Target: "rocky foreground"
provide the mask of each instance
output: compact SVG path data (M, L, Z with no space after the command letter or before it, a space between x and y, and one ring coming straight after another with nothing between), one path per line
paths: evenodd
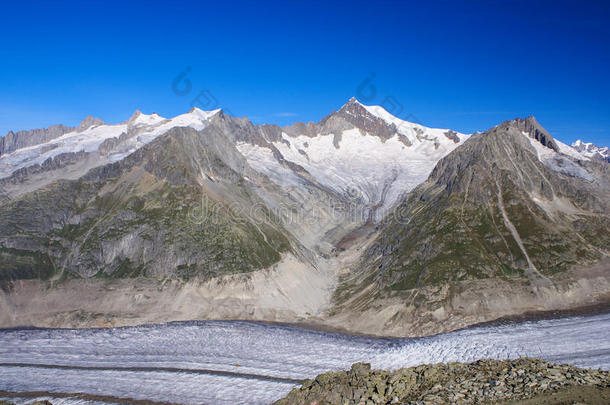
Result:
M335 405L420 404L480 403L499 404L610 404L610 372L599 370L589 370L566 365L560 365L533 359L523 358L515 360L480 360L470 364L452 363L419 366L392 371L372 370L368 363L355 363L349 371L323 373L312 380L306 380L302 386L293 390L283 399L277 401L275 405Z

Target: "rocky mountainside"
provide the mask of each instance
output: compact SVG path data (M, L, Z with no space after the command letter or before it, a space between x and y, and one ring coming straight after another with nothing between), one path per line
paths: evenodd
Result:
M610 189L607 164L585 158L553 138L532 118L507 121L485 132L474 135L463 145L438 163L428 179L407 196L386 220L373 242L367 246L355 271L345 275L335 297L340 307L348 308L366 318L382 309L388 312L384 326L415 325L443 321L497 311L503 316L525 302L534 310L562 296L566 287L562 278L574 267L594 268L596 263L606 262L610 245L609 220ZM489 297L494 289L499 295L490 303ZM600 270L606 279L608 267L605 263ZM502 287L512 284L512 288L504 292ZM514 298L522 294L528 297L524 300Z
M398 129L395 124L373 115L354 99L317 124L284 128L269 125L256 126L245 120L227 116L219 111L205 112L197 110L170 120L137 112L128 122L117 125L104 125L99 121L87 119L75 130L59 138L21 148L0 158L5 168L2 183L7 200L1 211L0 244L4 256L2 278L13 279L46 276L58 271L80 277L171 274L206 277L226 272L216 271L243 254L252 260L231 264L228 273L245 272L266 267L279 261L279 252L290 251L314 261L316 254L329 253L345 232L381 215L375 213L382 208L389 210L400 196L425 178L437 160L458 145L465 136L456 134L435 136L421 127ZM200 210L205 215L220 214L218 220L226 229L211 228L209 217L195 218ZM242 251L242 245L252 242L267 252ZM194 254L203 246L213 246L214 255ZM230 222L238 225L229 232ZM369 160L377 152L379 159Z
M393 216L365 257L372 260L368 267L379 269L377 276L382 285L398 290L451 281L521 274L534 285L546 285L547 277L578 263L593 263L601 258L610 242L608 211L610 207L607 165L584 161L574 161L567 156L556 152L557 147L549 134L538 140L537 135L545 131L531 118L511 121L476 136L437 165L428 180L404 200L399 210L400 216Z
M607 162L588 157L554 139L533 117L508 121L485 132L468 135L445 129L436 129L400 120L378 106L365 106L354 99L318 122L288 126L260 125L216 111L193 110L172 119L137 112L123 124L109 125L88 116L80 126L46 136L27 136L0 157L0 278L7 293L0 293L0 306L6 309L2 324L89 325L101 318L115 324L177 319L234 318L318 323L360 332L399 335L432 333L525 311L568 308L607 301L610 191ZM121 309L106 302L131 302Z
M125 277L173 274L184 278L250 271L268 266L278 261L282 252L291 250L290 244L281 226L274 224L272 215L262 211L257 219L249 217L251 205L265 206L246 184L245 174L256 175L245 170L244 158L234 149L226 148L226 139L210 127L199 132L189 127L174 127L158 139L117 162L92 169L76 180L58 180L41 188L8 201L2 206L0 226L2 262L0 273L4 279L71 277Z

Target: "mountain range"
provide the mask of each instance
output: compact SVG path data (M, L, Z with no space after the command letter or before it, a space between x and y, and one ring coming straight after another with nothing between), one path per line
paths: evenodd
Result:
M76 128L60 125L32 131L9 132L0 142L0 326L101 326L198 319L249 319L307 324L359 333L394 336L427 335L526 312L570 309L608 303L610 296L609 221L610 186L608 149L579 141L570 146L557 141L532 117L507 121L485 131L469 134L402 121L379 106L365 106L353 98L317 123L296 123L290 126L257 125L219 110L207 111L196 109L170 119L137 111L127 122L111 125L89 116Z

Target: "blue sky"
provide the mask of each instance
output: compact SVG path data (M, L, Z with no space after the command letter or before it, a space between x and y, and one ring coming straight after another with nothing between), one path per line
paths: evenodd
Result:
M608 146L610 138L610 2L526 1L333 2L176 2L170 5L153 2L7 2L3 3L0 34L0 131L43 127L58 123L75 125L89 113L112 123L125 121L135 109L172 116L188 111L193 103L203 107L218 104L239 116L248 116L252 121L286 124L296 121L317 121L355 95L368 104L394 103L396 113L429 126L450 128L464 132L484 130L504 120L532 114L558 139L568 142L581 138ZM182 72L190 84L189 93L184 80L171 85Z

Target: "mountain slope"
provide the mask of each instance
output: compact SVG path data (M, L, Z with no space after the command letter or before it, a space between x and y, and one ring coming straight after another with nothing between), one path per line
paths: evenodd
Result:
M27 131L18 131L17 133L9 131L4 137L0 138L0 156L7 154L19 149L45 143L76 129L62 125L56 125L48 128L38 129ZM79 127L83 125L82 123Z
M255 220L247 216L245 207L263 203L245 186L243 178L226 163L230 157L229 151L222 158L217 151L223 140L210 130L200 133L190 128L174 128L153 143L140 149L122 161L92 170L77 180L61 180L10 201L1 207L0 243L3 256L1 274L3 279L36 277L43 268L47 277L50 271L80 277L104 276L121 277L141 275L149 276L175 274L181 277L209 277L217 274L243 272L266 267L280 260L280 252L290 250L290 244L281 228L271 223L272 217L262 215ZM32 254L37 260L23 260Z
M0 325L88 326L102 324L116 325L191 319L247 319L315 323L365 333L403 336L435 333L522 312L571 308L610 301L608 266L610 185L606 161L590 158L554 139L533 117L508 121L485 132L468 135L402 121L378 106L366 106L353 99L318 122L288 126L260 125L216 111L194 110L171 119L136 112L128 122L111 126L91 117L59 137L23 139L24 145L0 156L0 282Z
M405 227L402 223L391 223L381 236L383 248L394 247L384 253L387 259L379 261L387 284L412 288L432 282L472 277L481 277L523 272L534 284L541 278L566 269L573 264L597 261L610 244L609 236L605 231L608 227L608 189L583 167L522 133L525 128L519 120L502 125L473 139L449 157L439 162L429 179L403 203L407 209L400 221L408 220ZM567 176L540 161L532 145L539 144L562 162L561 171L574 164L574 174ZM408 276L394 274L393 269L406 268ZM550 146L552 141L547 135L546 141ZM370 251L372 257L377 251Z
M532 310L544 308L545 300L551 308L563 296L565 284L576 280L569 271L574 268L594 268L595 264L609 259L610 233L608 169L607 164L582 160L554 151L561 146L531 117L526 120L514 120L472 137L460 147L439 162L426 182L415 189L388 218L373 242L366 249L356 270L346 275L335 297L339 308L336 313L370 311L367 316L384 306L389 312L382 323L404 331L432 320L422 315L434 313L441 319L477 316L484 320L503 315L495 306L505 306L504 314L523 311L522 306ZM608 287L607 275L599 282L601 292ZM572 291L572 298L596 300ZM529 298L523 301L518 298L522 293ZM513 300L502 297L513 293ZM609 270L607 262L600 271ZM498 292L497 303L492 297ZM478 294L476 288L485 286Z

